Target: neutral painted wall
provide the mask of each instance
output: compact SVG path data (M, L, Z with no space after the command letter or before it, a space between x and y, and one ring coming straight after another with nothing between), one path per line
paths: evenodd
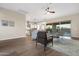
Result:
M0 40L3 40L16 38L25 37L26 36L25 33L26 29L25 31L25 18L26 20L25 16L16 12L8 10L1 8L0 9ZM3 26L1 25L1 21L2 19L7 20L11 20L15 22L15 26L13 27L7 26Z
M74 37L79 37L79 14L75 14L73 15L65 16L52 19L49 21L47 21L47 23L51 23L63 21L71 20L71 36Z

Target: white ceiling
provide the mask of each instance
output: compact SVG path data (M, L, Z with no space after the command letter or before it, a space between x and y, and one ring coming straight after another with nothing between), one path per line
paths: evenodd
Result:
M18 13L26 14L26 17L30 19L30 21L45 21L46 19L50 20L49 19L58 17L63 16L69 15L77 13L79 13L79 4L77 3L53 3L49 5L50 4L46 3L0 3L0 7L1 7L15 11L20 12ZM54 14L46 14L46 13L45 9L49 6L50 6L51 9L55 10L56 13Z

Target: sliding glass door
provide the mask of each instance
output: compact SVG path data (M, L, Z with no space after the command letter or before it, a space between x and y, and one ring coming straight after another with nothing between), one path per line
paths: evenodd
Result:
M71 36L71 23L61 23L57 25L56 24L56 29L58 29L60 33L61 36Z
M53 35L66 36L70 37L71 35L71 21L62 21L64 22L59 22L55 23L47 24L47 30L48 28L47 32L48 30L51 34L52 32L52 36Z

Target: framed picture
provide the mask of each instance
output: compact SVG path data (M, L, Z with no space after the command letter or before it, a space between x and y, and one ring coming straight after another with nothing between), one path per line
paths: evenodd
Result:
M8 21L8 25L12 27L14 27L15 24L14 21Z
M7 26L14 27L15 25L14 21L5 20L1 20L1 25L3 26Z
M8 26L8 21L6 20L1 20L2 27L3 26Z

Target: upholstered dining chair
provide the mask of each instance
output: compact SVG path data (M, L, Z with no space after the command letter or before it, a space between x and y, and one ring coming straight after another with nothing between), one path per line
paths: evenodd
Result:
M53 36L48 36L47 38L47 33L44 31L38 31L37 35L36 44L37 47L37 43L40 43L44 45L44 50L45 52L47 46L51 41L53 46Z

